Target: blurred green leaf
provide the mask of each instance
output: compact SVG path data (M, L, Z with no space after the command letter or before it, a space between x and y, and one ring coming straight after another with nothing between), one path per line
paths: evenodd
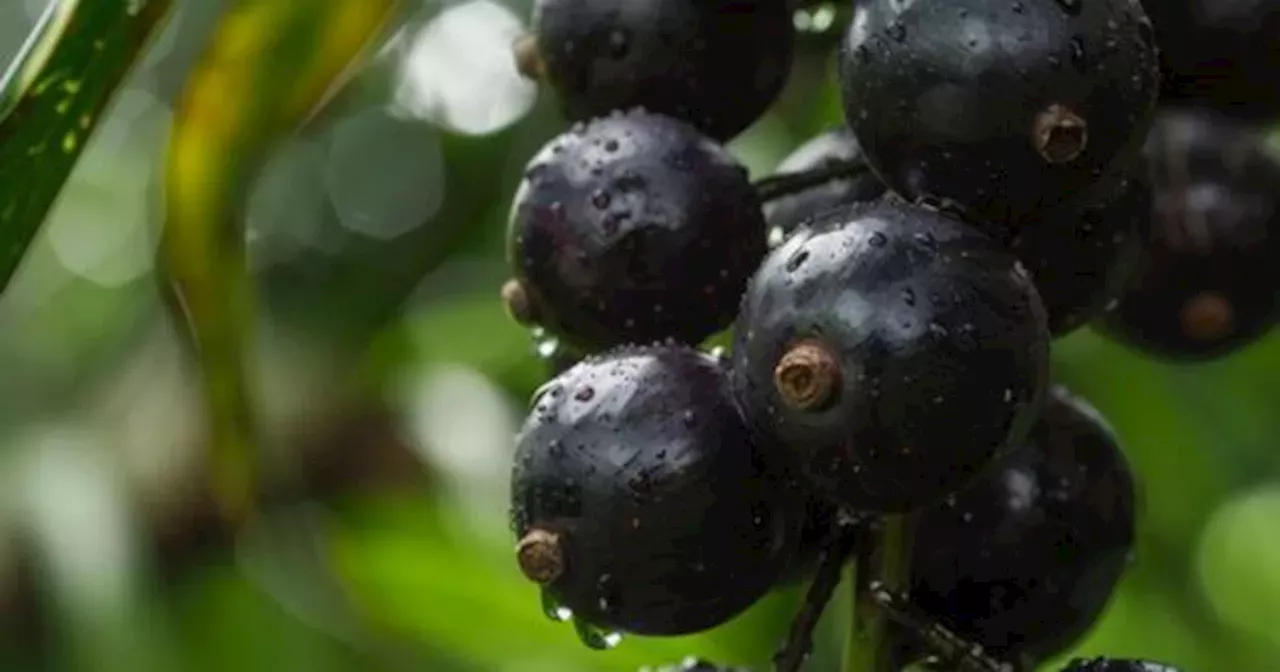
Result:
M241 519L251 507L258 470L256 412L246 354L256 336L253 318L256 309L247 266L242 216L249 185L280 135L298 125L328 97L354 61L388 22L399 0L333 0L323 3L299 3L277 0L243 0L221 22L197 69L191 76L176 114L166 181L166 224L159 255L171 284L171 306L200 358L213 448L211 475L221 505L231 519Z
M0 85L0 101L5 113L0 125L0 291L7 286L113 96L167 13L172 0L67 0L51 4L33 35Z

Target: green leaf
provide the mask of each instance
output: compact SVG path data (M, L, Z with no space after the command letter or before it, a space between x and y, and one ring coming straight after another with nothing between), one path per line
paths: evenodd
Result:
M65 0L51 5L0 86L0 107L4 114L0 127L0 292L9 283L110 101L167 13L172 0Z

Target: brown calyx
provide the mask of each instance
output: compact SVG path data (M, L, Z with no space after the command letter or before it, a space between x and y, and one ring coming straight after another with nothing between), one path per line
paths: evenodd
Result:
M780 359L774 371L774 384L784 403L793 409L805 411L818 410L827 406L834 400L841 382L841 374L838 361L828 348L817 340L807 339L794 344Z
M1088 125L1086 121L1064 105L1053 103L1040 112L1036 117L1032 133L1032 144L1045 161L1054 165L1070 162L1082 154L1088 143Z
M1234 329L1234 310L1229 299L1216 292L1208 291L1197 294L1185 302L1180 312L1179 319L1184 334L1192 339L1203 342L1220 340L1230 335Z
M536 310L530 294L522 283L518 280L513 278L503 284L500 291L501 298L507 312L512 319L519 324L526 326L533 324L536 320Z
M527 34L516 39L512 47L512 51L517 70L522 76L532 81L540 81L545 78L546 70L545 62L542 57L535 35Z
M556 581L565 572L565 560L563 544L561 535L544 529L534 528L527 533L518 543L516 548L517 560L522 573L531 581L544 585Z

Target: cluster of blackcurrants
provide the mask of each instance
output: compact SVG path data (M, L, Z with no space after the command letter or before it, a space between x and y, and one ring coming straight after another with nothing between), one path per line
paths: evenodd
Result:
M511 501L519 567L542 587L548 615L573 622L589 645L607 647L619 632L672 636L712 628L739 614L775 586L812 576L821 559L889 520L911 520L908 584L879 606L900 616L892 633L899 666L925 661L936 669L1028 669L1074 644L1102 611L1129 561L1134 539L1134 482L1117 440L1097 411L1050 380L1050 342L1088 323L1149 356L1195 362L1231 353L1270 330L1277 315L1280 160L1266 148L1260 121L1280 116L1280 3L1152 0L1150 17L1137 0L856 0L837 58L846 123L799 148L772 177L755 183L721 144L753 123L779 94L792 64L794 2L786 0L537 0L531 34L514 49L522 72L551 84L575 126L532 158L512 208L508 252L515 274L501 292L511 315L576 354L537 393L518 441ZM1107 672L1172 669L1140 661L1080 660L1069 670ZM732 324L730 354L698 347ZM944 630L965 644L952 656L933 634ZM680 669L717 669L693 660Z

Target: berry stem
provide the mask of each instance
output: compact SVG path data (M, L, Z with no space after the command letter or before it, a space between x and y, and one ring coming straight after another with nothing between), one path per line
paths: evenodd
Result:
M854 523L839 523L832 529L824 546L818 568L807 592L801 609L794 620L786 643L774 658L775 672L797 672L811 653L813 646L813 631L840 582L843 569L853 549L861 528Z
M856 553L853 587L855 592L852 628L845 643L843 672L893 672L894 661L892 644L888 635L889 615L879 604L875 596L877 590L904 591L907 585L912 539L912 521L909 515L885 516L865 530Z
M836 180L853 178L865 173L868 169L864 166L845 163L831 163L807 171L777 174L755 181L755 187L759 198L762 203L804 191Z

